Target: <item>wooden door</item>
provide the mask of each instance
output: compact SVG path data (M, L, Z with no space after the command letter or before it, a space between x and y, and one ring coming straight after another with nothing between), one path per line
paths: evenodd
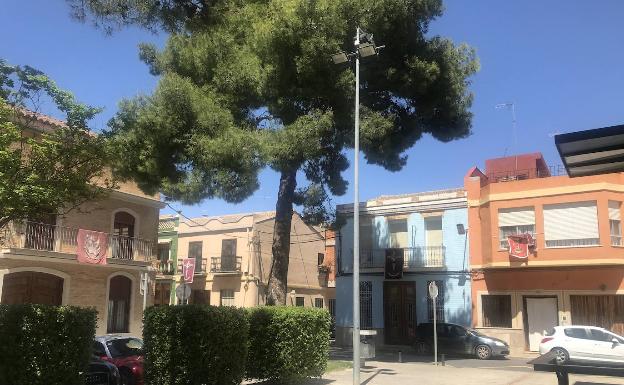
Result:
M54 275L38 272L20 272L8 274L4 276L1 302L4 304L23 304L27 303L34 304L40 304L60 306L62 304L63 284L63 279Z
M412 343L415 335L416 319L416 292L414 282L398 282L384 281L384 325L385 343L392 345L403 345Z
M587 325L603 327L619 335L624 335L624 295L571 295L570 299L572 324Z

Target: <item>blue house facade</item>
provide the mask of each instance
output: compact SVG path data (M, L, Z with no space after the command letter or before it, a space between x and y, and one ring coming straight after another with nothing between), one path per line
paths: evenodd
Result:
M377 330L377 343L389 345L406 345L414 342L416 325L433 320L433 304L427 293L428 282L435 281L439 288L436 314L439 321L455 323L467 326L471 325L471 293L469 267L467 229L468 225L466 193L462 188L396 196L384 196L360 204L360 328ZM343 224L339 231L338 276L336 280L336 340L339 345L351 345L352 326L353 264L353 204L337 206L337 214Z

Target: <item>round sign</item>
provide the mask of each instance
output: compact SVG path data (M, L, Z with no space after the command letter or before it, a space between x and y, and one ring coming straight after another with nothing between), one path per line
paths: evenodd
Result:
M434 299L437 298L438 294L438 288L435 282L433 281L429 283L428 289L430 297Z
M180 284L176 289L176 296L179 300L183 301L188 299L190 297L191 293L191 289L189 285L187 284Z

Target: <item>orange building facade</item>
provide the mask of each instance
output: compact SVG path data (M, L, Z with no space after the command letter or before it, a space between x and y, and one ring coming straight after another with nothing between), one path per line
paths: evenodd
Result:
M622 240L621 212L624 199L624 173L619 173L573 178L566 176L552 176L540 153L489 160L484 173L474 166L465 177L465 188L467 192L473 303L472 312L473 326L489 335L501 337L510 344L512 354L537 350L544 333L555 325L583 324L606 327L620 334L624 333L624 244ZM510 257L506 236L515 234L530 234L535 241L526 259Z

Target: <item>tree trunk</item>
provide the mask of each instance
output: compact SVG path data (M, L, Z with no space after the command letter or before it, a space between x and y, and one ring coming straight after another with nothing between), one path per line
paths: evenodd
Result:
M287 291L287 285L290 245L290 239L294 194L296 186L296 179L297 169L282 171L281 175L276 207L276 211L273 235L272 256L272 260L271 269L267 286L267 296L266 301L267 305L286 305Z

